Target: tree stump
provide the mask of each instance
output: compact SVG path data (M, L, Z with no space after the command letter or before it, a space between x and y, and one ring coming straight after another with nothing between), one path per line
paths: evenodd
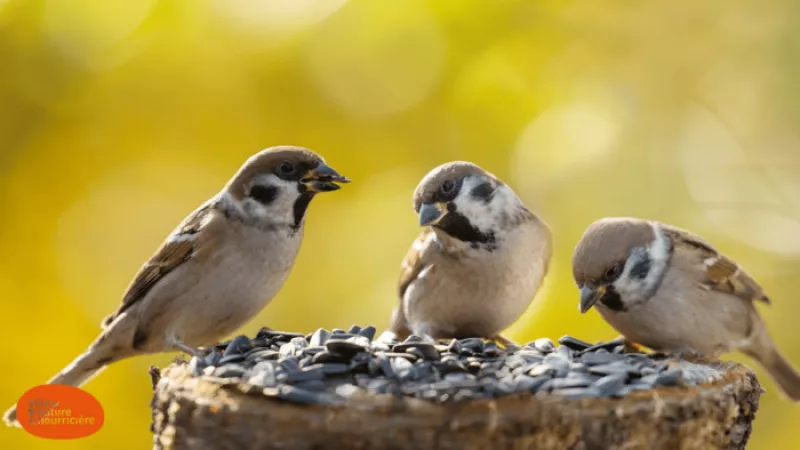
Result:
M696 385L658 386L652 389L628 391L622 396L600 398L583 395L567 395L571 390L514 393L486 398L435 401L397 393L379 393L357 387L360 383L349 375L338 378L337 396L324 397L332 401L321 402L297 395L288 381L279 381L266 387L239 379L216 376L213 368L201 374L193 362L172 364L154 377L153 417L154 449L163 449L499 449L744 449L749 437L762 390L753 372L744 365L706 361L696 363L722 374L713 381ZM278 342L285 360L291 349ZM493 360L511 358L501 353L493 356ZM681 363L671 359L670 366ZM505 383L500 376L495 383Z

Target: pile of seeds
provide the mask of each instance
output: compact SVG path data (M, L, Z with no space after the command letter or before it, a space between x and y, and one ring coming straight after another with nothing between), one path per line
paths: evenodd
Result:
M249 387L262 389L265 395L303 404L338 404L359 393L387 394L420 398L436 402L447 402L499 397L512 394L559 395L567 398L620 397L636 391L650 390L660 386L695 385L713 381L724 376L721 371L709 366L638 353L624 353L623 341L615 340L594 345L567 335L558 340L558 345L548 338L542 338L519 347L503 349L495 343L476 338L454 339L449 342L432 343L413 335L401 343L383 335L376 340L374 327L354 326L349 329L318 330L311 335L262 329L253 340L243 335L209 349L203 357L193 357L185 367L193 375L223 383L243 383Z

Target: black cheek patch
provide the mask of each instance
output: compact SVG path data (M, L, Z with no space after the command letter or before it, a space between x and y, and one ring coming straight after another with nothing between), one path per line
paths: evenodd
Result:
M310 203L313 198L314 194L310 192L303 192L296 200L293 206L293 210L294 222L292 228L296 231L300 228L307 209Z
M472 248L477 248L483 245L489 250L494 250L496 241L495 233L483 233L473 226L466 217L457 212L454 205L448 203L448 212L440 222L436 226L441 229L454 238L472 244Z
M601 303L608 308L613 311L625 311L625 306L622 301L620 296L615 289L613 285L609 285L604 295L600 300L600 304Z
M479 200L487 204L490 202L494 194L495 190L489 182L484 182L473 188L470 193L471 197L477 200Z
M263 205L268 205L274 201L278 194L278 188L275 186L253 185L247 195L257 201Z
M649 255L645 254L644 258L636 263L632 268L629 275L633 278L641 280L645 279L648 275L650 271L651 267L651 260Z

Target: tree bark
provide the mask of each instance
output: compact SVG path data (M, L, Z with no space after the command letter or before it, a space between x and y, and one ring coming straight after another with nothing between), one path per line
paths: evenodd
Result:
M164 370L156 385L152 404L154 449L450 449L457 450L498 449L744 449L749 437L762 390L753 372L741 364L724 364L728 374L723 380L709 385L689 387L662 387L652 391L636 392L619 399L584 399L568 400L552 395L520 395L450 404L435 404L417 399L368 394L351 397L344 406L298 405L270 398L251 386L223 383L189 375L182 366L173 365Z

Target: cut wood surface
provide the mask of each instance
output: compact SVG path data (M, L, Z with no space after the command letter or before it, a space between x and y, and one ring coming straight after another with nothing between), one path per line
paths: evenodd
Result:
M154 449L460 449L744 449L749 437L762 390L753 372L742 364L722 363L727 375L714 383L698 386L661 387L650 391L635 392L619 399L599 398L567 399L554 395L521 395L438 404L419 399L393 396L388 394L356 393L340 406L300 405L277 399L250 385L191 375L182 364L173 364L164 370L154 386L153 417Z

